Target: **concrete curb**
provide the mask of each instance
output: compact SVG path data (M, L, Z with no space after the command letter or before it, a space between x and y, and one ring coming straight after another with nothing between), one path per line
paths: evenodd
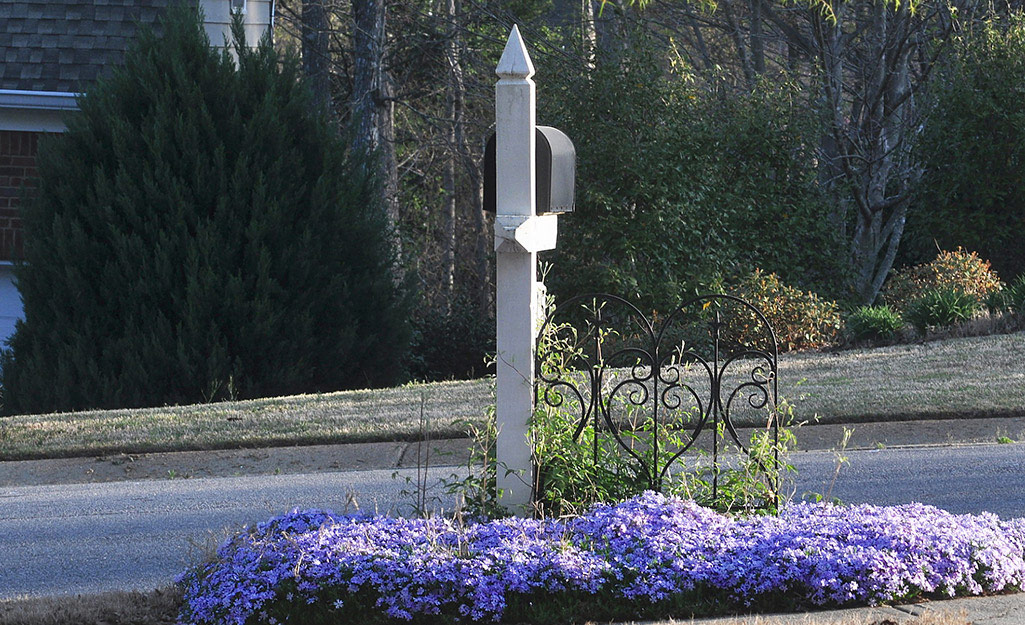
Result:
M471 443L470 439L442 439L428 443L392 442L228 450L125 454L98 457L0 462L0 487L105 482L147 479L176 479L192 477L218 477L400 468L428 464L432 466L457 466L467 464ZM1025 417L1010 418L956 419L828 425L807 424L796 427L797 451L839 449L846 430L852 430L846 449L898 448L911 446L996 443L1001 436L1017 441L1025 440ZM741 440L749 438L751 430L740 429Z
M93 483L124 481L309 473L414 467L425 462L432 466L457 466L467 463L471 443L470 439L443 439L423 444L404 442L370 443L248 449L124 454L93 457L0 462L0 487Z

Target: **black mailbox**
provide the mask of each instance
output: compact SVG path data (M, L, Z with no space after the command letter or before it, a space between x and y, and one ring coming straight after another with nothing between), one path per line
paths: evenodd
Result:
M572 212L574 208L575 162L575 149L572 142L566 134L554 127L536 126L536 215ZM495 135L491 134L485 146L483 207L486 211L494 213L497 209L496 188L496 158Z

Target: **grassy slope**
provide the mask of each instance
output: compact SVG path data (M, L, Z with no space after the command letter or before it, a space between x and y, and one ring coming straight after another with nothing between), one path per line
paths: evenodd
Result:
M421 436L420 407L422 399L433 437L460 436L466 431L459 421L480 421L494 394L492 379L408 386L374 391L360 391L165 408L19 416L0 419L0 460L190 449L228 448L361 441L412 439ZM956 339L864 350L786 355L780 359L781 395L795 404L795 415L802 420L818 416L821 423L849 423L886 420L1025 415L1025 333Z
M481 420L485 406L494 402L492 383L486 380L415 385L371 391L354 391L173 407L14 416L0 419L0 460L197 449L216 449L344 442L413 440L421 436L420 419L421 397L432 438L465 436L466 428L460 421Z
M1025 332L1012 334L953 339L925 343L822 354L797 354L780 359L781 393L795 403L795 412L802 418L820 414L822 422L834 423L937 418L1025 416Z

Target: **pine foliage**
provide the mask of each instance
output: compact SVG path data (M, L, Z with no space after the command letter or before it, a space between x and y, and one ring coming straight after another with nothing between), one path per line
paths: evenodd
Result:
M393 278L390 239L363 157L348 150L349 142L313 105L294 59L280 57L266 41L249 50L236 26L235 55L210 47L197 11L181 8L170 11L158 30L143 33L127 55L123 67L80 99L80 113L69 120L67 132L50 140L40 149L38 195L25 210L25 263L16 270L26 317L12 338L3 365L4 409L10 413L186 403L230 397L268 396L392 383L407 340L405 297Z

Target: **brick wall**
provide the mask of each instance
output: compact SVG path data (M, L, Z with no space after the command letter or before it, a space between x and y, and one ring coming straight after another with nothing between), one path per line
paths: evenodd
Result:
M18 206L20 195L20 190L23 185L30 191L35 187L37 143L39 133L29 132L0 130L0 260L12 260L21 256L22 248L22 232Z

